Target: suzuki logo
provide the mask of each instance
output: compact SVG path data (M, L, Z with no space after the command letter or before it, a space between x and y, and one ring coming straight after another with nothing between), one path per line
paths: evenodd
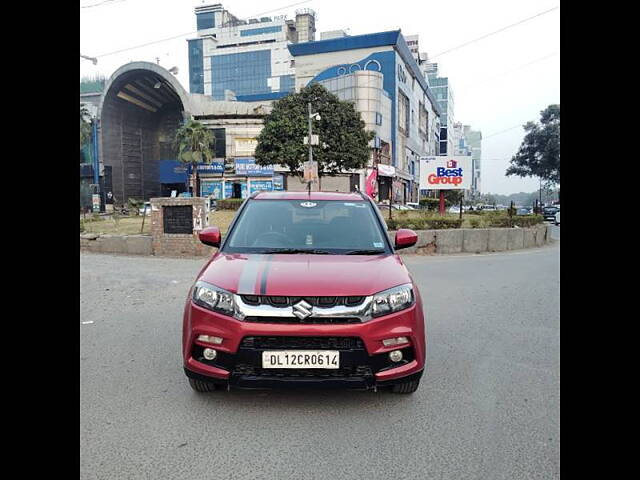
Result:
M292 306L292 312L295 316L301 320L303 320L312 315L312 305L305 301L306 300L301 300L301 301Z

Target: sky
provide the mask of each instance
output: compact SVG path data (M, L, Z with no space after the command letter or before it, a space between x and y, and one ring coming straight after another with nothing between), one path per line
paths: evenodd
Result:
M80 5L80 54L98 58L98 65L80 58L80 76L104 75L108 77L120 66L131 61L152 61L166 68L179 67L177 78L188 92L187 38L195 38L196 21L193 9L196 5L220 3L235 16L245 19L263 15L285 15L293 19L297 8L311 8L317 13L316 40L321 32L342 29L353 35L400 29L404 35L418 34L420 51L428 53L430 58L439 64L440 76L447 76L454 91L454 119L483 132L481 192L504 194L536 191L539 185L537 178L507 177L503 174L525 135L521 126L528 121L539 121L540 112L549 105L560 104L560 8L490 36L449 52L453 48L558 6L560 0L539 0L535 2L519 0L396 0L392 2L388 0L222 0L81 0ZM106 54L177 35L179 38L111 55Z

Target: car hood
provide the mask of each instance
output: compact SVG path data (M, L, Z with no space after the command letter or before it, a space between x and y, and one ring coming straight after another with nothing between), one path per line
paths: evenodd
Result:
M374 255L256 254L229 254L217 253L201 272L199 279L238 294L285 296L366 296L411 281L409 273L400 257L396 254Z

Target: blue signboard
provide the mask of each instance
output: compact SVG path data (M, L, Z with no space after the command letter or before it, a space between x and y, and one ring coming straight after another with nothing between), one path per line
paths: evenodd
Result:
M217 180L215 181L201 181L201 196L206 197L211 196L216 199L222 199L222 191L223 193L222 185L222 181Z
M160 160L159 165L160 183L185 183L187 178L188 170L187 165L175 160Z
M260 166L255 163L255 158L251 157L247 157L243 158L235 158L235 172L237 175L250 176L272 176L274 171L273 169L273 165L267 166Z
M253 180L251 181L250 192L252 194L258 191L272 191L273 189L273 184L271 180Z
M224 171L224 162L215 162L215 161L209 164L198 164L197 170L199 174L205 174L209 173L216 174L222 174Z
M284 180L283 175L279 175L274 174L273 177L273 190L278 191L283 191L284 189Z

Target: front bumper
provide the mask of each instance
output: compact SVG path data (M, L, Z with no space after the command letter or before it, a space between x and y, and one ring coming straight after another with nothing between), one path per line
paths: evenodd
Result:
M423 312L418 302L409 309L362 323L325 325L313 324L271 324L243 322L210 311L188 302L185 311L183 339L184 368L186 375L192 378L238 388L254 388L309 387L367 389L408 381L421 376L425 366L426 347ZM298 350L338 350L340 354L340 368L335 370L321 369L263 369L261 364L262 352L266 350ZM381 340L400 336L409 337L410 345L384 347ZM196 340L199 335L217 336L224 339L221 345L210 345ZM389 360L388 353L396 348L403 351L403 361L395 363ZM209 361L203 358L202 352L205 347L214 348L218 354L215 360Z

